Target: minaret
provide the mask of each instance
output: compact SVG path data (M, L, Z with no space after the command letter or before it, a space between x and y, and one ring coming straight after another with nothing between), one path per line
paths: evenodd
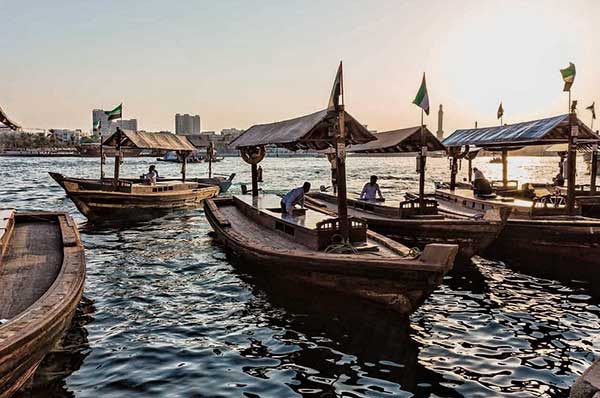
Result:
M442 106L440 103L438 114L438 128L436 133L437 137L440 141L443 139L444 132L443 131L443 111Z

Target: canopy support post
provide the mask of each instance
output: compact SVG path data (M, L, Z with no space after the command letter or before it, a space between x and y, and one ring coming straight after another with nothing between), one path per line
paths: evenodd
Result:
M252 188L252 196L256 197L257 195L258 197L258 165L257 163L253 163L252 165L251 163L251 168Z
M208 177L211 178L212 178L212 167L213 149L213 145L215 145L211 142L210 142L207 153L208 158L209 162L209 173Z
M182 169L181 167L182 182L185 182L186 178L187 159L189 152L185 151L183 152L182 153Z
M596 194L596 190L597 168L598 155L597 150L597 144L594 144L593 147L591 159L591 172L590 191L591 195L595 195Z
M423 123L423 109L421 109L421 123L420 130L421 152L419 158L419 204L420 212L424 212L425 206L425 199L424 195L425 185L425 170L426 164L427 148L425 140L424 128Z
M121 143L122 137L121 130L118 126L117 129L117 143L115 148L116 150L115 156L114 175L114 181L113 183L115 187L117 187L120 173L121 155Z
M468 182L471 183L472 181L472 160L469 156L468 158Z
M338 216L340 228L340 233L344 241L350 243L350 230L347 207L346 173L345 166L345 140L346 136L345 127L345 116L344 105L339 105L338 128L336 142L336 164L338 192L337 196L338 212Z
M503 149L502 152L502 177L503 187L506 188L508 184L508 172L507 157L508 153L507 149Z
M576 164L578 125L576 116L573 107L572 111L569 115L569 144L567 158L568 170L567 193L567 213L570 217L575 215L575 194Z
M100 180L102 181L104 178L104 168L105 158L103 150L103 145L102 134L103 133L99 132L100 140Z
M450 186L450 190L454 191L456 187L456 177L458 170L458 160L456 156L452 156L451 165Z

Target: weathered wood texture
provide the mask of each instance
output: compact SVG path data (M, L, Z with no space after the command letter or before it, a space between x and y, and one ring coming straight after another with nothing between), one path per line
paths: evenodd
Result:
M6 321L0 325L0 398L10 397L32 376L40 362L46 354L60 338L69 325L83 291L85 278L85 261L83 247L79 238L76 225L69 216L59 213L33 213L21 214L17 213L15 220L15 231L7 252L0 260L0 307L1 315Z
M218 238L230 252L248 261L253 270L266 272L294 282L323 287L344 294L355 296L384 305L388 308L406 315L414 311L442 281L443 275L451 269L458 248L453 245L428 245L419 258L403 257L401 245L382 236L369 232L369 242L379 245L380 250L376 252L362 252L358 254L335 254L312 250L299 242L291 241L284 233L270 229L250 218L241 210L233 199L220 198L207 200L204 206L207 217Z

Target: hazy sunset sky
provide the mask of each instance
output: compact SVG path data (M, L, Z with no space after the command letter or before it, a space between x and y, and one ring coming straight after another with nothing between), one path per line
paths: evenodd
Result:
M419 87L422 72L426 72L432 112L425 122L435 131L438 104L444 104L446 134L479 121L480 126L497 124L496 109L502 99L507 123L566 113L567 100L559 70L572 62L578 67L572 97L579 100L580 117L589 124L590 114L583 108L595 100L600 109L600 0L580 1L257 1L14 1L0 0L0 74L0 106L15 120L25 127L90 129L92 108L110 109L123 101L125 118L138 118L140 130L174 130L174 113L200 113L203 131L236 128L298 116L325 108L339 59L343 59L347 110L360 121L380 131L419 124L419 109L411 103Z

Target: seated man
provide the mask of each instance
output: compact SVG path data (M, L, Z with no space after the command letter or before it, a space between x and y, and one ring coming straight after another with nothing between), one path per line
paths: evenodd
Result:
M285 195L283 197L280 202L281 208L283 214L291 214L294 207L297 203L301 203L302 206L304 206L304 194L310 191L311 185L309 182L305 182L302 187L298 187L293 189Z
M150 185L155 185L158 178L158 173L156 170L155 165L151 165L149 168L149 172L148 173L144 175L144 183Z
M553 182L555 186L563 187L565 183L565 180L561 172L560 172L553 178Z
M489 195L493 193L491 185L489 181L479 169L475 167L473 170L474 179L473 182L473 188L475 195Z
M381 193L379 185L377 183L378 178L375 174L370 177L370 182L365 184L360 195L360 199L370 201L375 201L378 194L380 201L384 199Z

